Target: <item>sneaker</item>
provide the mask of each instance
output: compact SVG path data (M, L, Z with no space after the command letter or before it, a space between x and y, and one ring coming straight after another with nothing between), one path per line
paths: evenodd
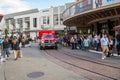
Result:
M103 57L101 58L104 59L107 57L105 56Z
M6 60L5 59L1 59L1 62L5 62Z
M106 58L102 57L103 60Z

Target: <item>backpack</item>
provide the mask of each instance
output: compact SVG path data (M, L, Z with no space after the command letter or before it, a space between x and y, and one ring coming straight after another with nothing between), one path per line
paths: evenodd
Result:
M3 41L1 40L3 39L0 39L0 43L1 45Z

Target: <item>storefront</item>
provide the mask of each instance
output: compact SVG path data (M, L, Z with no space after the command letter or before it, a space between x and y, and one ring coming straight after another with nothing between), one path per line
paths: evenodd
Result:
M82 1L77 3L72 6L64 11L63 16L64 17L63 21L64 25L71 27L71 26L75 26L77 27L77 31L82 33L86 32L84 33L96 33L98 34L107 33L111 35L114 35L115 33L116 32L112 30L114 26L120 25L120 1L118 0L100 0L102 2L98 3L97 2L98 0L84 0ZM71 11L72 9L73 11L73 12Z

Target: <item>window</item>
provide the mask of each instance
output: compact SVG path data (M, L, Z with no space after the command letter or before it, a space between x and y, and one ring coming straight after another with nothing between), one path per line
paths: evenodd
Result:
M58 7L54 7L53 12L54 14L58 14Z
M43 24L44 24L48 23L46 21L46 16L43 16Z
M33 18L33 27L37 27L37 18Z
M65 9L65 7L63 6L60 7L60 12L62 13Z
M49 15L47 18L47 24L49 24L50 20L49 19Z
M50 35L46 34L48 35L43 35L42 38L54 38L53 35L48 34Z
M54 16L54 25L58 25L58 14L57 14L55 15Z

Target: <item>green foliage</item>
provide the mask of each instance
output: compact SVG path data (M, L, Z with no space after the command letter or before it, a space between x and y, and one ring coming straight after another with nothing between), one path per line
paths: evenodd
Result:
M8 34L8 29L6 28L4 32L5 34L5 38L7 38L9 33Z
M63 36L64 34L64 32L59 32L59 36Z

